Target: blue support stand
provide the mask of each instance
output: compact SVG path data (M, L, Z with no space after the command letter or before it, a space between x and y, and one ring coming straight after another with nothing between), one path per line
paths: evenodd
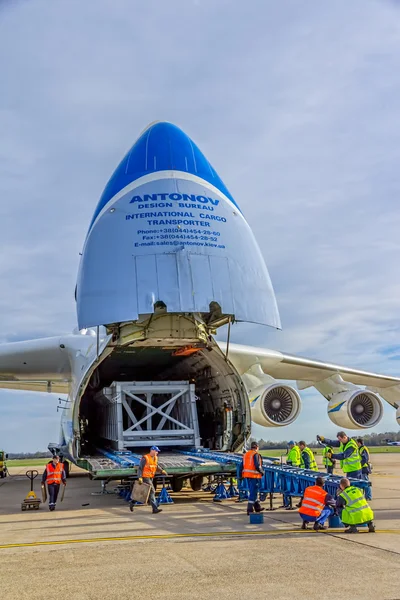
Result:
M238 491L234 485L233 481L231 478L230 483L227 493L229 498L233 498L239 496L239 492Z
M174 503L171 497L168 492L167 487L163 486L159 494L157 501L158 505L163 504L172 504Z
M219 502L221 501L229 498L228 494L222 481L218 484L218 485L215 491L215 495L213 499L214 502Z

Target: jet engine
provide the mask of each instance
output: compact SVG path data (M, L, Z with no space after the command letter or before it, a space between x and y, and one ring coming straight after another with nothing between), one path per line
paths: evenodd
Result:
M396 411L396 420L398 425L400 426L400 406L399 406Z
M301 400L297 391L292 387L278 383L267 385L263 385L253 390L250 400L251 414L252 421L264 427L277 427L289 425L296 420L300 413L301 409Z
M328 406L328 415L331 421L338 426L344 429L364 429L376 426L380 421L383 415L383 408L382 401L373 391L359 389L354 391L346 391L334 394L330 400Z

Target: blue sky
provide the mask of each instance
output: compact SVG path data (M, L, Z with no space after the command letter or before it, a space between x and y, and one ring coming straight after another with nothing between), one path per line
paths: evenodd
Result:
M358 0L331 3L261 0L245 3L223 0L172 0L168 2L123 0L21 2L3 2L0 8L0 54L7 59L0 63L0 236L3 250L0 257L0 342L70 332L76 325L74 290L79 257L89 221L104 186L118 162L147 123L161 118L176 123L195 140L219 173L244 212L262 249L277 295L284 331L246 325L234 326L234 341L260 345L400 376L399 274L400 228L400 108L400 13L394 2ZM10 451L42 449L59 436L55 397L0 391L0 444ZM316 433L334 434L337 428L326 417L326 401L316 392L306 392L302 416L289 429L255 429L255 433L271 440L292 437L312 439ZM377 431L396 430L393 408L386 404L385 416Z

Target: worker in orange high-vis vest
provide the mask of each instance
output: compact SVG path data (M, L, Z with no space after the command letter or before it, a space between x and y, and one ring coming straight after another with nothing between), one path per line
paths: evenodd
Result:
M243 460L241 477L246 479L249 491L247 510L247 515L254 512L260 512L265 509L261 507L258 497L261 481L264 472L262 468L262 458L258 451L259 448L257 442L251 442L251 449L244 454Z
M307 529L307 523L312 522L314 523L313 529L316 530L325 529L324 522L334 513L335 501L323 488L324 482L323 477L317 477L314 485L306 488L302 500L301 505L299 509L299 513L302 519L302 529Z
M155 497L155 489L153 485L153 479L157 472L167 476L167 472L158 466L158 454L161 450L156 446L152 446L149 453L143 456L140 462L138 470L138 482L141 483L145 482L151 486L150 489L149 501L152 507L153 515L163 511L159 509Z
M42 476L42 485L47 485L48 489L49 503L49 510L54 512L56 505L57 499L61 483L66 486L66 477L63 463L60 462L60 458L58 455L54 455L51 461L47 464L44 472Z

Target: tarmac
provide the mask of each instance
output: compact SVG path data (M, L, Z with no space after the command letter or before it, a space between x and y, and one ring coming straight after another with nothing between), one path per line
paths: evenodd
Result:
M276 600L328 599L400 600L400 454L374 454L373 497L371 505L375 513L376 535L361 531L355 536L343 534L343 529L324 532L301 531L298 512L281 509L281 496L274 498L275 511L265 512L263 525L249 525L245 504L229 500L215 504L211 493L186 491L172 495L175 504L162 506L164 512L153 516L149 507L139 506L131 514L128 504L113 493L100 495L100 484L74 469L68 482L64 500L53 513L43 503L39 510L21 512L21 502L29 490L29 482L24 474L26 469L12 468L10 477L0 481L0 555L1 559L0 596L1 600L46 599L53 595L59 600L78 600L135 598L185 599L196 595L204 599L223 600L234 597L247 597L253 600L272 598ZM40 476L33 489L40 494Z

